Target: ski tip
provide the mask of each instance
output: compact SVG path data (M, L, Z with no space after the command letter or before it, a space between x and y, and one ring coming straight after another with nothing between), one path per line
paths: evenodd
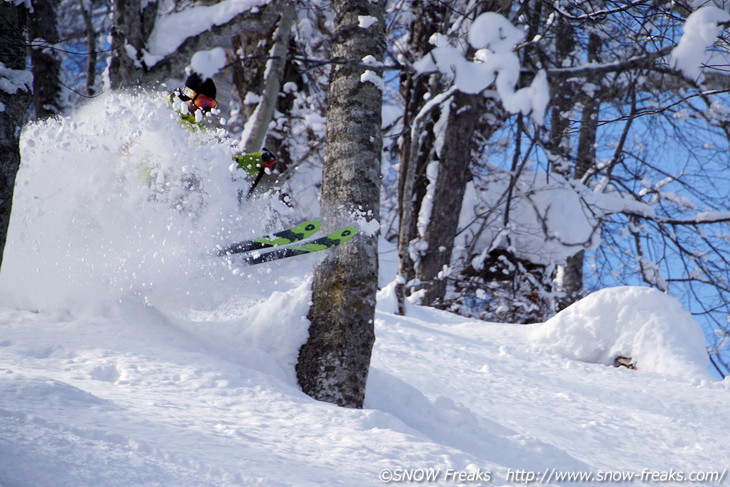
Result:
M334 233L329 236L334 239L339 239L341 243L346 241L350 239L355 236L358 231L358 226L354 225L350 225L352 226L345 227Z
M298 233L308 234L310 235L320 230L321 224L321 220L309 220L311 221L306 221L296 226L291 228L291 231Z

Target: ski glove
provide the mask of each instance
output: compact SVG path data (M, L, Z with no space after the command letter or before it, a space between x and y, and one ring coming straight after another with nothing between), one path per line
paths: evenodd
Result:
M233 156L233 159L239 168L251 174L256 174L261 171L262 168L269 173L278 162L277 156L265 148L261 152L257 152Z
M278 163L278 159L276 155L267 149L263 147L261 154L262 161L261 165L266 169L271 169Z

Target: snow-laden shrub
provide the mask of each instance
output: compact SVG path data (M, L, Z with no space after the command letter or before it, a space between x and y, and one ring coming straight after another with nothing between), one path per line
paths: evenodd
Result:
M564 310L543 324L534 325L530 334L532 342L538 347L576 360L611 365L618 356L631 357L639 371L658 373L690 378L709 378L708 360L702 332L700 326L676 299L653 288L633 286L606 289L593 293Z

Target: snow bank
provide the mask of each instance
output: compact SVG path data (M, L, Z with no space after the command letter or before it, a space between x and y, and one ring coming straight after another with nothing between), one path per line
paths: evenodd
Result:
M639 287L618 287L605 289L592 294L574 304L543 324L533 325L530 337L534 345L576 360L609 365L613 365L615 358L620 356L632 358L638 370L694 379L709 379L708 360L701 328L676 299L653 288Z
M285 284L287 271L272 272L272 266L245 267L215 254L217 247L286 227L283 221L301 219L276 199L238 202L238 193L251 185L246 177L230 172L232 141L214 129L190 130L180 125L180 116L168 107L163 93L129 94L115 93L102 95L71 115L27 126L21 136L22 165L18 174L11 220L0 282L0 306L38 311L67 320L88 319L101 323L112 316L128 330L135 323L159 323L214 353L288 383L296 384L294 372L298 349L307 338L310 283L305 279L291 287ZM317 257L279 264L279 268L308 277Z
M135 94L107 94L99 97L72 115L26 126L20 140L23 163L18 173L7 247L0 280L0 297L28 309L79 311L88 306L101 307L128 299L144 301L149 304L175 297L181 302L170 306L198 306L226 296L248 279L246 275L234 276L226 261L212 255L217 244L226 244L267 231L267 203L252 201L239 208L237 193L249 183L244 179L235 180L230 170L231 142L209 128L205 133L184 129L179 122L179 115L167 106L164 93Z

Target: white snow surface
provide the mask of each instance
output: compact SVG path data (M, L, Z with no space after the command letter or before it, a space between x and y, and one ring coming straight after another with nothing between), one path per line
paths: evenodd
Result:
M315 401L298 390L294 370L299 347L306 339L312 269L322 254L246 268L210 255L215 246L269 231L270 201L253 201L238 209L230 165L229 141L183 130L159 95L102 95L72 117L26 126L10 231L0 282L0 487L281 486L374 486L422 471L436 476L428 485L462 485L453 476L489 476L493 485L524 485L526 477L550 474L550 485L593 485L591 481L559 482L555 474L636 474L631 485L657 485L648 475L727 474L730 447L721 432L730 428L730 381L711 380L704 369L699 327L671 297L643 288L614 288L590 296L544 324L524 326L481 322L409 304L407 316L393 315L395 264L392 249L383 241L375 345L364 410L346 409ZM605 365L614 353L634 354L638 372ZM275 227L304 216L279 207Z
M708 370L709 361L706 352L703 335L697 323L676 299L653 288L637 287L616 287L595 292L555 316L542 325L531 327L531 338L539 346L577 360L612 365L615 357L627 357L633 359L639 369L648 372L668 374L693 378L703 377L710 378Z

